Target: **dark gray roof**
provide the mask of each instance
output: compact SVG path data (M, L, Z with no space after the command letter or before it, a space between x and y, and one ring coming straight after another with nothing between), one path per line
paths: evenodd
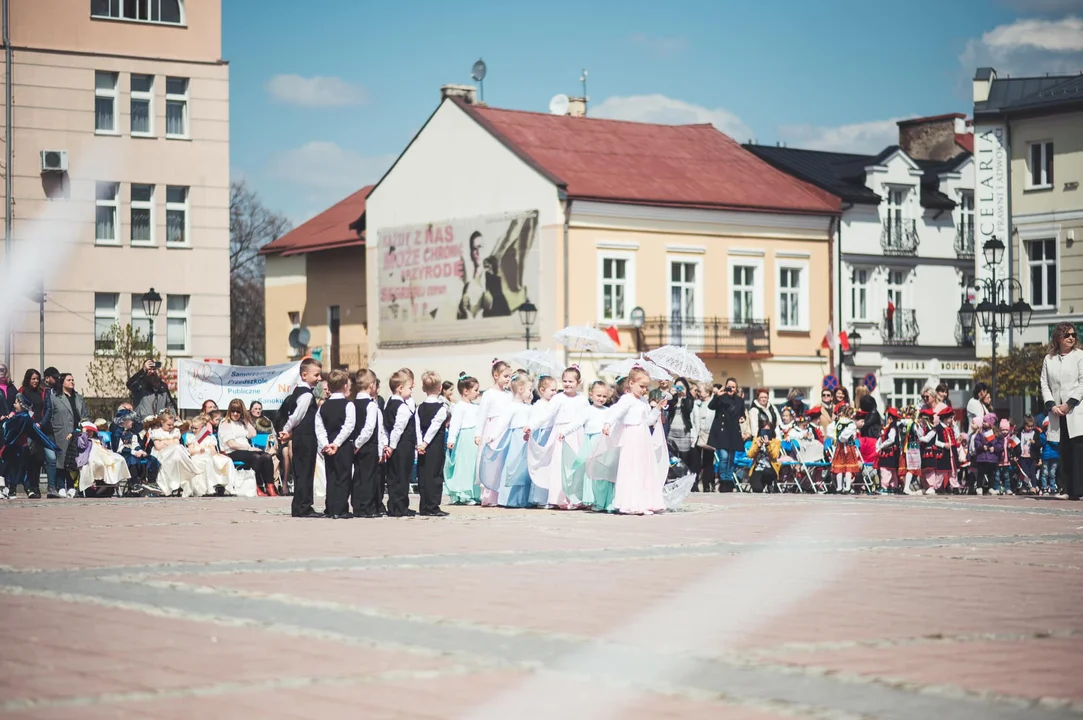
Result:
M974 116L997 114L1019 114L1037 112L1054 112L1079 108L1083 108L1083 74L1041 77L995 78L991 81L988 100L974 103ZM976 79L986 79L992 76L992 72L986 73L983 78L981 73L989 68L981 68Z
M956 205L955 201L939 190L939 175L948 172L953 172L972 156L968 152L964 152L945 161L914 160L923 172L921 192L921 205L926 208L937 210L952 210Z
M881 200L880 196L865 186L865 168L873 163L874 156L845 153L808 150L765 145L744 144L744 148L769 164L786 173L823 189L846 202L877 205Z

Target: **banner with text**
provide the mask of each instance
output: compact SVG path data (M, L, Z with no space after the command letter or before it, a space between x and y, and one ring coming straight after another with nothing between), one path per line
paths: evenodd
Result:
M538 286L539 274L536 240L539 211L530 211L448 220L421 225L390 228L378 232L379 345L383 346L416 345L434 342L483 340L518 336L524 332L515 311L528 299L528 285Z
M233 398L242 399L247 407L254 401L261 402L265 410L277 409L299 381L299 362L268 366L247 367L180 359L178 371L178 404L180 409L200 409L206 400L212 400L223 410Z
M1008 258L1013 244L1009 212L1010 206L1009 169L1010 157L1006 128L1003 123L979 123L974 126L975 200L976 230L974 239L976 264L976 277L979 281L992 279L993 269L984 262L982 247L994 236L1004 243L1006 250L995 270L997 280L1008 278ZM979 326L975 329L982 344L990 342L989 336ZM985 299L985 292L978 292L975 303ZM1005 298L1008 303L1012 303L1012 298ZM997 298L987 298L995 303Z

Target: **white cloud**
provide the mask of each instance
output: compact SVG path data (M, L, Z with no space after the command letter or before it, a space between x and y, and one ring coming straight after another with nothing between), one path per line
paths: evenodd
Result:
M274 179L307 208L316 207L319 212L366 185L376 182L396 159L395 155L364 156L330 141L311 141L301 146L272 155L268 162L267 176Z
M805 149L860 153L877 153L887 147L898 143L898 118L828 127L807 124L779 126L779 135L788 145Z
M316 76L308 78L294 74L275 75L267 83L266 88L274 100L281 103L307 107L348 106L359 105L367 102L367 95L361 87L336 77Z
M668 58L683 52L688 44L685 38L677 36L668 37L658 36L652 36L642 33L634 33L628 37L629 43L655 57L660 58Z
M672 125L709 123L739 142L744 142L755 136L750 127L734 114L722 108L708 108L657 94L618 97L610 97L589 109L591 116L606 118Z
M1067 17L1058 20L1020 19L1012 23L999 26L977 38L969 40L959 59L965 73L972 77L976 68L987 66L995 68L999 75L1041 75L1047 73L1072 73L1083 70L1083 17Z

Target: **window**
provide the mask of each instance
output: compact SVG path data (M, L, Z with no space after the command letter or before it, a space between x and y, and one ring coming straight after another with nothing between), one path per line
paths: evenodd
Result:
M732 319L734 323L742 324L751 322L754 318L755 298L755 277L757 268L754 266L734 265L732 275L732 292L733 298Z
M97 243L119 243L117 224L118 214L118 205L117 198L119 183L97 182L96 187L96 206L95 237Z
M118 312L119 295L115 293L94 293L94 318L95 352L109 352L115 350L115 343L111 336L111 329L119 323Z
M902 331L905 287L907 279L907 272L903 270L889 269L887 281L887 299L886 314L890 319L891 324L892 336L900 335Z
M153 95L154 75L145 75L131 74L130 106L131 128L131 134L139 136L153 136Z
M869 270L862 268L856 268L851 271L851 309L850 316L853 321L866 321L868 318L868 290Z
M340 331L341 325L340 310L340 306L336 305L328 306L328 339L330 347L330 361L332 370L340 366Z
M1026 241L1027 261L1029 269L1030 286L1031 294L1030 303L1033 308L1051 309L1057 307L1057 239L1050 239Z
M887 216L887 229L890 245L901 245L903 241L903 235L904 227L903 218L906 193L903 189L889 189L886 208Z
M974 231L975 226L974 221L974 194L971 192L962 192L960 198L960 226L964 236L969 239L970 246L973 248Z
M803 263L784 262L780 261L778 269L778 321L780 329L791 330L808 330L807 312L808 308L808 288L805 279L807 271L807 265Z
M167 186L166 201L166 224L167 234L166 239L167 245L186 245L188 241L188 188L181 186Z
M132 244L154 244L153 231L154 227L153 216L153 202L154 186L143 184L131 184L130 239Z
M894 392L890 401L891 405L901 409L911 405L919 408L922 402L920 393L926 382L925 378L894 378Z
M118 72L95 71L95 131L101 133L117 133L117 90Z
M608 322L629 322L630 311L635 305L635 289L634 276L635 270L634 253L616 253L608 252L599 255L599 268L600 272L598 306L599 319Z
M1035 189L1052 187L1053 181L1053 166L1054 158L1052 141L1028 144L1028 188Z
M701 307L701 300L699 263L671 260L670 265L669 290L669 312L671 320L680 321L697 321L702 314Z
M967 395L968 395L972 392L973 380L962 378L946 379L942 378L941 382L946 385L949 391L959 391Z
M141 293L131 294L131 325L134 332L138 332L145 346L141 348L148 351L152 332L152 320L144 311L142 300L143 295Z
M167 352L174 354L188 354L189 339L188 335L189 329L188 315L189 295L168 295L166 300L167 320Z
M166 82L166 137L177 137L184 138L188 136L188 90L189 80L185 78L167 77Z
M105 18L169 24L184 24L184 5L183 0L91 0L91 17Z

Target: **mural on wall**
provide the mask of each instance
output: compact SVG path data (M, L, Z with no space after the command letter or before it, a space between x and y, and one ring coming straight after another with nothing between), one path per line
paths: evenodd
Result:
M522 330L516 311L528 298L528 286L537 284L539 273L536 240L539 211L533 210L386 229L378 233L379 346L419 344L433 342L486 340L521 336Z

